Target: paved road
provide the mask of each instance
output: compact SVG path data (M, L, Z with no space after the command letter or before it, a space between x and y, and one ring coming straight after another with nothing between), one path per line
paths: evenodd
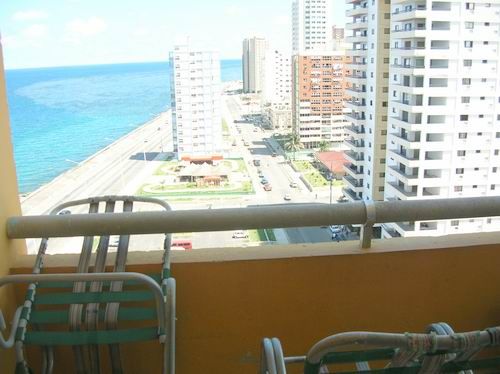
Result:
M161 163L162 155L172 150L169 111L121 139L22 200L22 206L24 215L37 214L46 214L55 206L62 202L96 195L111 194L135 194L144 181ZM242 109L235 97L226 96L222 111L231 132L230 139L238 139L234 148L230 142L227 146L233 154L243 157L247 165L256 193L248 196L213 200L196 199L190 202L172 202L173 209L213 208L242 207L250 205L257 205L285 203L283 196L288 193L292 198L291 203L308 202L328 202L328 193L311 194L295 173L284 161L283 156L272 157L273 150L266 141L271 135L249 123L234 124L234 119L239 120ZM218 233L196 233L177 236L191 239L195 248L203 247L240 246L248 244L248 239L232 239L232 232L220 232ZM329 241L331 238L326 230L317 228L297 228L277 231L279 241L296 243ZM143 249L158 249L162 240L157 236L145 236L131 242L131 248ZM257 173L258 168L253 165L254 158L261 160L260 168L274 189L269 192L264 191ZM77 240L67 241L61 247L63 252L78 252L80 245ZM298 184L298 188L289 187L291 180ZM33 252L36 242L27 243ZM251 144L247 148L244 144L244 140Z

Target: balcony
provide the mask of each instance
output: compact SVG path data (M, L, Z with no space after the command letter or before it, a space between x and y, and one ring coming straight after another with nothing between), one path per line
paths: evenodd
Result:
M355 30L364 29L368 27L368 22L366 21L356 21L358 22L347 23L345 27L346 27L347 30Z
M344 171L351 176L351 177L355 179L362 179L364 174L361 172L359 168L352 164L345 164L344 167Z
M352 202L354 202L362 200L356 193L349 188L344 188L343 191L344 195Z
M352 100L349 100L345 101L345 107L353 110L357 111L361 110L366 107L366 104L362 101Z
M354 84L366 84L367 79L366 74L361 75L357 75L351 74L353 75L346 75L345 77L346 81L347 81Z
M347 161L353 164L357 164L360 162L364 161L364 155L356 152L350 151L345 151L344 154Z
M349 149L355 152L363 152L365 147L365 145L364 141L360 140L362 141L347 138L344 142L346 142L345 143Z
M386 184L398 192L396 194L400 196L401 199L410 198L414 198L417 196L417 192L415 191L408 191L404 188L400 186L396 183L391 183L393 182Z
M422 331L429 323L445 320L459 332L497 325L500 306L499 233L487 233L441 237L426 240L405 237L388 240L371 240L372 223L406 222L494 216L500 213L500 198L377 202L367 206L349 189L344 189L345 195L357 203L280 205L260 208L208 209L146 213L94 214L90 221L86 215L22 216L17 191L15 170L6 112L1 110L0 145L0 169L2 173L0 192L0 276L31 273L35 257L26 254L24 238L56 237L71 248L71 237L220 231L276 227L317 227L338 224L366 226L361 242L355 241L275 245L271 246L199 249L171 253L172 273L178 284L176 359L176 373L258 373L261 337L277 334L289 352L305 352L318 338L333 333L356 329L388 331ZM154 340L143 344L125 344L120 347L125 373L160 374L162 358L161 342ZM163 252L154 250L142 240L140 250L129 254L130 263L126 271L146 274L161 271ZM19 286L6 289L0 294L0 305L9 322L17 306L25 303L25 288ZM75 254L55 254L45 257L44 271L47 275L68 272L68 265L79 261ZM56 347L55 374L65 374L74 370L75 362L71 347ZM1 372L14 373L16 364L13 350L0 349ZM29 346L25 353L36 374L42 372L40 350ZM0 88L0 103L6 108L6 95ZM103 365L107 365L107 347L102 348ZM48 288L41 292L48 300L54 289ZM110 265L116 260L110 252ZM376 222L366 219L373 214Z
M343 180L346 185L346 187L356 193L364 191L363 190L363 183L358 179L353 178L350 176L345 176L343 179Z
M355 139L363 139L364 137L365 131L363 128L356 126L346 126L345 129L346 134L351 137Z
M418 175L414 174L407 174L403 169L399 168L396 166L390 166L389 169L390 172L394 172L398 179L399 179L403 182L408 185L416 185L418 182Z
M354 7L351 9L346 10L346 17L353 17L367 14L368 12L368 8L365 6L356 6L358 7Z
M356 125L360 126L365 125L366 121L367 120L363 117L359 115L351 114L344 114L345 120L352 122L355 126Z
M416 19L421 19L426 17L426 6L424 5L411 6L411 7L407 9L398 10L392 13L391 21L395 22L399 22L411 20Z

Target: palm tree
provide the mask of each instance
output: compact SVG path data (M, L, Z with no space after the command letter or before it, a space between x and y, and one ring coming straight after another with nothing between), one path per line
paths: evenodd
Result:
M285 140L284 145L285 152L286 151L292 151L293 153L293 158L295 161L295 152L302 149L303 147L302 143L300 142L300 138L298 134L296 133L290 133Z
M325 152L329 151L330 147L330 143L324 140L319 143L319 152Z

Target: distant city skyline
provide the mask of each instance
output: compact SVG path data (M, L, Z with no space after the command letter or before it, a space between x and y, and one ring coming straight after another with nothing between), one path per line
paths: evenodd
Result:
M160 0L147 0L140 3L134 0L111 1L104 3L98 0L5 0L0 5L0 29L4 51L6 69L37 67L156 61L168 61L168 54L179 37L189 35L191 39L211 49L219 50L222 59L241 59L241 40L247 37L258 36L266 37L274 49L291 50L290 40L292 0L269 2L264 0L244 1L219 0L212 2L197 0L188 0L169 5ZM345 23L345 0L333 0L332 11L332 22L342 27Z

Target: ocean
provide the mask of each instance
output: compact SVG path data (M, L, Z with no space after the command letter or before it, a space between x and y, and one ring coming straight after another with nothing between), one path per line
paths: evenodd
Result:
M13 144L20 193L31 192L124 135L130 132L170 107L170 70L168 63L138 63L126 64L10 70L6 71L7 88ZM242 80L241 60L222 60L221 65L221 77L223 81Z

